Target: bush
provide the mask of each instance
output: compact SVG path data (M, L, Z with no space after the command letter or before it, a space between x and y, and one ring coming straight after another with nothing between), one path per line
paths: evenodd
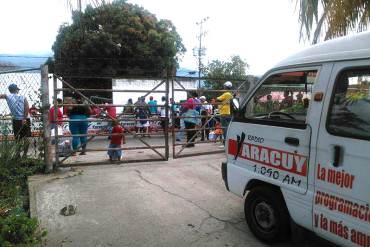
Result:
M20 152L26 143L12 141L7 134L0 135L0 221L0 246L38 246L45 233L40 233L37 231L38 227L38 223L36 219L32 219L28 217L29 205L29 200L27 184L27 177L36 173L44 170L44 165L41 159L37 158L27 158L21 157Z
M26 213L21 209L15 209L6 217L0 219L0 240L1 246L38 246L42 238L47 233L43 232L37 232L38 223L36 219L32 219L28 217Z

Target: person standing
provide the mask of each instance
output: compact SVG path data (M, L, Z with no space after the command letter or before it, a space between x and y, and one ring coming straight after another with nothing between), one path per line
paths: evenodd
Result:
M29 111L29 115L33 117L34 118L36 118L39 113L39 111L34 103L30 108Z
M161 99L162 103L161 103L162 105L160 109L160 124L163 131L167 131L165 130L166 124L166 100L167 100L165 96L162 96Z
M105 103L105 107L104 107L106 111L107 115L107 118L110 119L115 119L117 118L117 114L116 107L111 105L107 103Z
M291 107L292 107L293 103L293 98L294 97L290 96L290 92L287 90L285 90L284 93L284 99L281 101L280 106L280 110L285 109Z
M193 96L194 108L200 115L201 111L202 106L201 101L198 97L198 94L195 92L193 92Z
M29 116L29 104L27 100L24 96L18 94L20 90L16 84L11 84L8 88L10 94L0 94L0 99L6 99L7 104L10 110L12 117L12 124L14 136L16 141L20 141L24 142L23 145L23 157L27 156L29 146L29 142L28 138L31 137L31 122ZM20 150L18 154L20 156Z
M202 118L201 117L202 128L205 128L203 129L202 130L201 137L201 141L205 141L205 139L209 140L210 125L209 124L209 106L206 100L206 97L201 95L200 100L202 104L201 106L201 110L200 114Z
M157 101L153 99L153 96L150 96L148 104L149 106L149 110L151 115L157 115Z
M195 107L193 98L189 98L191 99L188 99L187 104L186 106L188 110L184 113L183 114L185 126L185 128L187 131L187 143L186 147L194 147L195 138L196 132L195 127L200 124L199 112L195 110Z
M179 116L179 125L180 127L179 132L176 133L176 141L182 141L182 140L184 137L184 133L185 125L183 115L188 109L186 105L186 100L182 100L184 101L180 101Z
M51 130L52 130L57 126L62 124L63 117L63 113L61 109L63 103L62 99L58 98L57 101L57 118L56 122L54 118L55 114L55 106L52 106L49 111L49 121L51 124Z
M225 91L221 96L217 97L217 101L222 103L219 107L219 112L221 119L221 125L223 129L223 133L224 141L226 140L228 126L231 120L230 109L230 101L232 100L233 96L231 92L230 92L232 88L232 84L230 81L226 81L223 86Z
M118 121L113 121L112 123L113 129L112 127L110 142L108 152L107 151L110 160L112 163L115 159L116 160L120 161L122 156L121 144L125 144L125 140L124 131L123 127L120 125Z
M85 105L80 97L77 97L76 102L77 105L72 107L72 108L68 113L70 119L69 126L72 135L78 135L72 137L72 147L75 153L78 149L78 145L81 144L82 150L80 154L81 155L85 155L86 153L87 138L88 124L87 118L91 115L91 110L89 106Z
M269 113L274 111L274 103L272 99L272 95L270 94L269 93L266 97L267 101L266 99L266 113Z
M145 101L145 97L141 97L137 100L139 101L135 103L136 108L135 109L135 113L137 121L138 133L143 133L142 136L145 136L145 134L148 134L149 126L149 121L148 121L150 114L149 107L147 103Z
M129 98L127 103L125 107L124 105L123 114L129 115L132 114L134 114L134 106L132 98Z

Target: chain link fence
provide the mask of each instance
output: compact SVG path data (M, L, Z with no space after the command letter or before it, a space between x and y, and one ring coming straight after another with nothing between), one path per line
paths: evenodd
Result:
M28 69L26 70L17 70L2 72L0 72L0 95L6 95L10 94L8 89L9 85L14 84L20 89L19 94L25 97L29 103L30 109L31 131L32 136L31 141L31 147L28 153L37 156L42 152L40 147L42 140L41 136L43 127L42 124L40 111L42 103L40 99L41 95L40 89L41 87L41 73L40 69ZM5 137L12 139L14 139L14 135L12 127L12 118L8 104L6 99L0 99L0 128L1 126L0 136L1 140Z

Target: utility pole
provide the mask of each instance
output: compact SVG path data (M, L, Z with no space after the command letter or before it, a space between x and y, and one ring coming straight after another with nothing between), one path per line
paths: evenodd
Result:
M198 43L199 41L199 46L194 48L193 50L193 54L198 60L198 78L199 78L197 87L199 91L199 89L201 86L201 81L200 79L202 74L203 66L202 62L202 58L205 54L206 49L203 47L202 46L202 41L203 37L207 34L207 32L203 30L203 26L205 23L209 18L210 17L205 17L195 24L199 26L199 34L197 35Z
M81 0L77 0L77 8L80 14L81 14L82 10L82 7Z

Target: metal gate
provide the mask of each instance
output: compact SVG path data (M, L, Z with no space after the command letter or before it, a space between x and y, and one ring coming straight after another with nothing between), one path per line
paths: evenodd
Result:
M172 154L174 159L184 157L221 153L225 152L224 147L224 139L217 134L211 135L217 131L222 132L226 131L228 127L217 126L217 122L221 121L222 116L212 110L212 113L209 113L202 115L191 117L198 119L199 123L195 129L188 129L181 125L176 127L173 126L172 131ZM187 89L182 85L182 81L187 80L196 80L200 85L202 80L217 80L228 81L228 78L204 78L174 77L172 80L172 96L174 99L174 92L181 91L189 93L196 93L198 97L202 97L201 94L213 93L214 94L220 95L226 92L232 92L233 95L241 98L242 94L247 94L249 87L249 83L247 80L239 81L234 79L233 82L238 81L239 85L237 89L233 90L218 90L198 87L195 92L191 89ZM201 108L205 106L210 106L214 108L221 107L226 104L230 104L230 102L209 102L205 102L197 103L193 103L194 106L198 106ZM180 122L184 119L190 116L184 117L174 111L171 106L171 123ZM186 137L190 132L192 132L192 137L182 141L177 139L177 135L180 133L185 133ZM199 148L192 148L196 145L199 145ZM201 140L195 140L201 136Z
M111 151L123 151L123 158L113 162L117 163L163 161L169 159L169 105L167 99L163 104L156 105L156 109L163 109L164 115L160 116L155 114L149 115L145 118L137 116L136 111L132 114L126 114L123 112L114 116L110 114L104 114L84 119L77 119L65 118L58 120L58 111L54 111L54 122L58 127L54 128L55 164L59 166L103 164L109 163L106 152ZM54 93L53 102L54 110L62 106L64 110L84 106L98 111L101 113L107 112L108 108L119 108L128 109L130 106L137 110L149 106L137 104L133 105L129 104L113 104L113 101L103 103L105 99L97 95L90 98L86 96L86 92L92 93L110 92L112 95L122 93L129 93L133 95L139 95L144 98L153 94L162 94L168 99L169 93L169 82L167 78L130 78L126 80L135 81L144 81L150 80L154 86L150 90L132 89L120 89L113 87L109 89L89 88L79 88L73 85L73 81L69 81L54 75L53 80ZM110 138L115 135L110 132L112 123L116 121L125 128L125 134L126 144L113 148L109 147ZM73 98L70 102L68 97L64 97L64 103L58 103L58 93L65 93L67 92L72 93L74 97L82 99L83 103L78 103ZM75 128L77 124L86 125L87 122L88 128L86 133L76 133ZM80 141L77 148L71 149L71 143ZM150 130L143 133L137 132L143 128ZM58 87L58 81L62 81L63 87ZM88 155L82 156L74 156L79 153ZM161 128L158 127L158 123L161 123ZM97 98L101 102L96 102ZM84 145L86 139L86 145Z
M196 82L204 78L171 77L161 78L146 78L132 77L124 79L112 79L112 88L104 88L83 88L73 83L73 78L66 79L53 75L53 104L54 110L61 106L64 110L76 107L85 106L92 108L101 112L108 111L108 108L123 109L130 107L137 109L150 106L121 102L122 94L126 94L126 98L136 96L145 97L162 94L165 100L151 107L161 110L159 114L149 115L145 118L136 115L136 113L128 114L124 112L112 116L108 114L91 117L84 119L72 119L68 117L55 121L51 125L56 125L52 132L54 139L54 162L56 166L88 165L95 164L109 164L107 151L123 151L123 158L115 163L147 162L168 160L171 152L173 158L219 153L224 152L221 140L209 138L209 132L215 131L215 126L210 124L221 116L217 114L196 117L201 123L196 129L190 130L179 125L184 117L179 114L177 106L181 104L176 96L182 91L182 98L187 99L190 92L201 94L211 93L220 94L230 90L215 90L204 88L184 86L185 82ZM126 143L119 147L109 147L110 139L115 135L110 132L112 123L117 121L124 127ZM70 130L71 125L75 126L76 122L88 124L88 129L83 133ZM58 103L58 97L62 98L61 94L68 94L80 98L83 102L78 103L65 95L63 95L63 103ZM195 133L191 139L177 141L177 135L188 135L189 131ZM247 81L243 81L238 89L231 90L236 95L247 91L240 89ZM100 95L107 92L112 94L112 99ZM194 140L203 132L204 139L200 140ZM224 103L213 102L212 107L220 106ZM190 148L189 144L197 144L200 148ZM54 119L58 120L58 111L54 111ZM139 133L147 123L146 129L144 133ZM226 127L216 127L221 131L225 131ZM203 102L195 105L202 106L209 104ZM132 83L137 86L130 88ZM70 148L74 142L74 149ZM79 140L80 144L76 145Z

